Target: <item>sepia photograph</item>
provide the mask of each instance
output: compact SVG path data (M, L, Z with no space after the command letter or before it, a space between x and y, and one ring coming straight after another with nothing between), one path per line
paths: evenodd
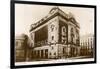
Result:
M55 64L59 64L63 63L67 64L85 62L91 62L91 63L96 61L96 45L95 41L96 37L95 32L95 12L96 14L95 6L77 5L63 4L49 3L42 3L34 2L30 4L26 3L14 2L14 17L15 18L11 17L15 20L11 22L14 22L14 36L13 38L14 46L12 45L14 50L10 52L13 52L13 57L14 65L17 66L33 65L33 67L36 65Z

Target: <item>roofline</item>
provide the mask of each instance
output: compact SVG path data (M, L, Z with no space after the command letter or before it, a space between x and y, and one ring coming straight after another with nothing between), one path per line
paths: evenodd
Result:
M52 18L51 19L58 15L59 16L59 15L66 19L66 20L69 20L70 18L68 18L68 14L67 14L64 12L61 9L58 8L60 11L57 11L51 14L51 15L49 14L43 18L33 25L38 24L38 25L32 28L32 29L30 29L30 33L33 29L35 29L41 25L42 25ZM78 24L78 23L74 17L70 17L75 19L75 22ZM40 24L38 24L43 19L44 21L41 22ZM77 25L78 28L81 28ZM64 15L61 15L64 14ZM45 19L46 18L46 19ZM45 19L45 20L44 20ZM32 25L32 24L31 24Z

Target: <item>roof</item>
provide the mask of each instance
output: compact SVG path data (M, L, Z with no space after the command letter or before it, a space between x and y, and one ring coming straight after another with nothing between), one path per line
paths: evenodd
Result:
M30 31L31 31L37 27L38 27L45 23L49 20L53 18L58 15L63 17L67 20L72 21L74 20L77 26L79 27L79 25L77 21L75 19L72 13L67 14L64 12L58 7L56 7L52 8L49 12L49 14L40 20L36 23L35 24L31 24L31 28Z

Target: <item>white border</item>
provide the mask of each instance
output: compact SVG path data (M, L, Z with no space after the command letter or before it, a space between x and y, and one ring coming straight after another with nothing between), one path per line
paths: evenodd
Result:
M94 61L94 58L86 58L80 59L76 59L66 58L68 59L63 59L55 60L43 61L39 61L27 62L17 62L16 61L15 66L26 65L33 65L44 64L48 64L61 63L67 63L80 62L93 61Z

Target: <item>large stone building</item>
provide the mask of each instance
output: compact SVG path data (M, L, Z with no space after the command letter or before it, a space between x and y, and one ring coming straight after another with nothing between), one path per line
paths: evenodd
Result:
M79 32L80 28L79 24L74 17L75 16L73 16L69 14L67 14L57 7L53 7L55 8L52 8L47 16L46 16L36 23L32 24L31 27L30 31L31 41L33 45L34 49L33 48L34 54L33 53L34 57L34 58L39 59L39 58L41 59L58 58L62 58L71 57L78 56L79 52L80 40L80 36Z

